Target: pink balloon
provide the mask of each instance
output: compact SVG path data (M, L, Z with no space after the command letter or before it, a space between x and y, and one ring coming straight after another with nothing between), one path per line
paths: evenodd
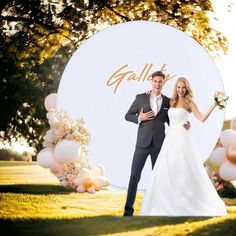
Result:
M222 164L219 170L219 174L222 179L226 181L231 181L236 180L236 165L232 165L232 164L228 162L224 162L226 163Z
M222 164L226 161L227 161L226 154L226 150L228 149L221 147L217 147L219 148L214 149L210 156L210 160L211 160L213 164L220 166Z
M49 166L49 167L52 173L58 173L62 168L62 164L56 161L52 162Z
M94 194L95 193L95 189L94 186L92 186L88 188L87 191L88 192Z
M81 185L77 187L77 192L84 193L86 190L83 185Z
M56 110L57 95L56 93L52 93L50 94L45 98L44 105L47 111L50 111L52 109Z
M223 131L222 131L220 136L220 140L223 146L227 148L232 145L236 144L236 131L235 131L231 129L227 129Z

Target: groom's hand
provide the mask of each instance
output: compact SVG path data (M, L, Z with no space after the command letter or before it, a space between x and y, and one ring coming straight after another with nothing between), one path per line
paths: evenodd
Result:
M183 125L183 127L187 130L189 130L191 126L191 125L189 121L186 121L188 122Z
M145 113L143 112L143 108L141 108L140 115L139 113L138 119L140 122L143 121L151 120L154 118L154 114L155 115L153 111L150 111Z

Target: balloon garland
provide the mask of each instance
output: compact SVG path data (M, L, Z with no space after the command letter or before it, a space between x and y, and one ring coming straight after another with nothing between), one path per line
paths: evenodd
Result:
M47 116L50 128L46 133L43 144L44 149L39 152L37 156L37 160L39 165L44 168L49 168L54 175L58 178L61 186L73 189L81 193L85 192L94 193L105 187L107 187L110 183L107 177L104 176L105 170L104 165L98 165L94 167L90 167L88 163L87 152L87 146L90 141L90 134L83 118L77 121L70 119L66 112L56 112L56 103L57 95L54 93L47 96L44 103L46 110L48 111Z

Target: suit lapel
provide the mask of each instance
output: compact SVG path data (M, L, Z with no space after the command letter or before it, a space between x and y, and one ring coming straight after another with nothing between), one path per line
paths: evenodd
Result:
M151 111L152 110L150 104L150 95L146 95L145 100L146 98L145 102L147 109L147 111Z

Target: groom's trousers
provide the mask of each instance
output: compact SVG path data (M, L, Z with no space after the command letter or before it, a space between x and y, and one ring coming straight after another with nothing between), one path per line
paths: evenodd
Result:
M149 154L151 157L152 169L153 169L159 153L160 152L160 148L156 148L153 144L153 142L151 142L151 144L146 148L142 148L136 147L133 158L131 169L131 174L128 189L126 202L124 216L132 216L134 211L133 206L136 196L138 184L140 180L142 171L145 163L148 156Z

